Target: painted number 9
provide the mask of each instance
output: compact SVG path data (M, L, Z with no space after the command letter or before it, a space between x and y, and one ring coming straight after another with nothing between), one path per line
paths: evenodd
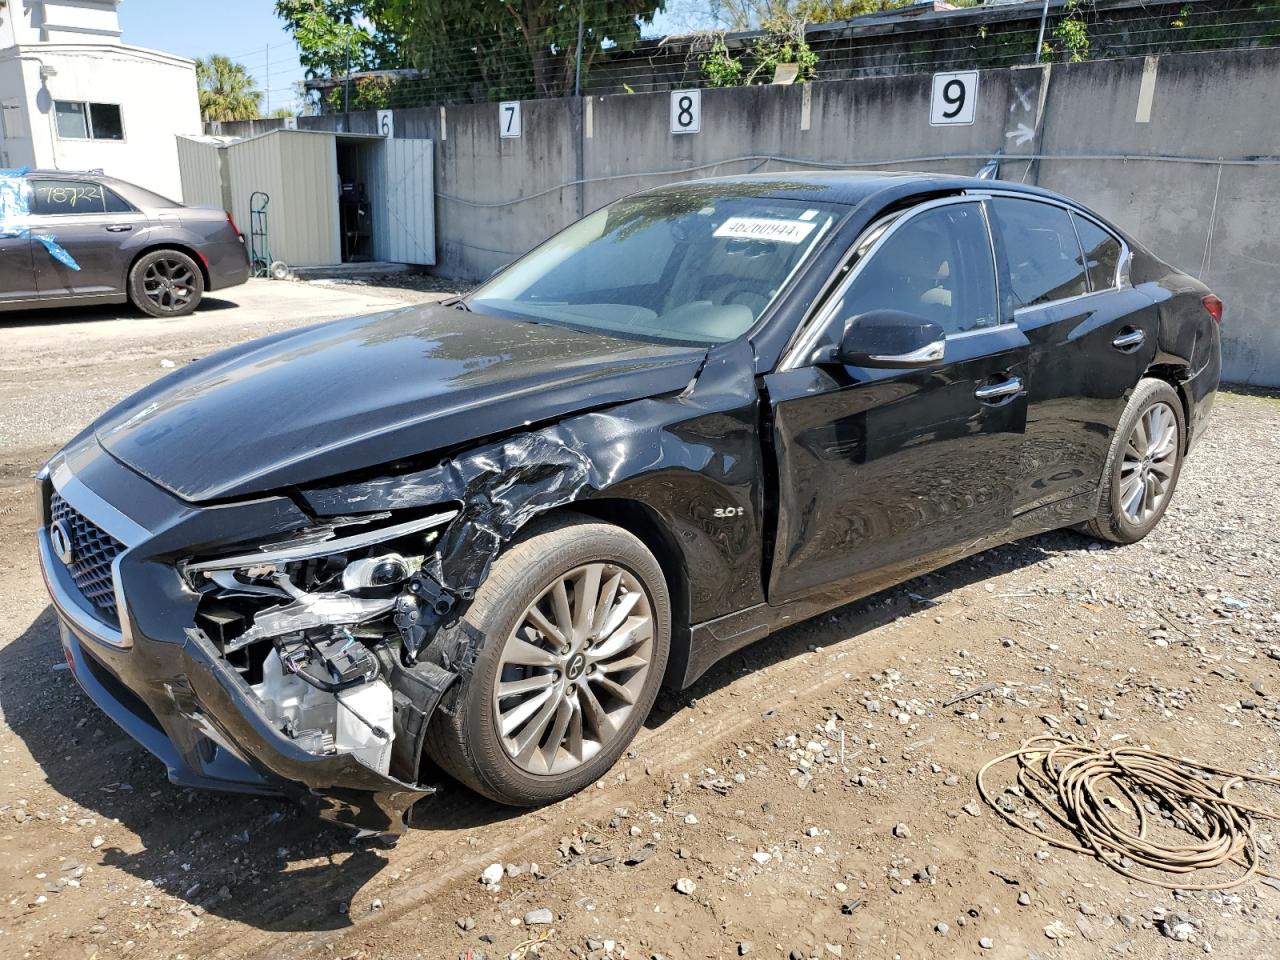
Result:
M934 74L930 110L930 124L935 126L948 125L971 125L975 119L979 76L977 71Z
M949 119L955 118L962 112L966 98L966 88L963 82L957 79L951 79L943 86L943 99L946 104L953 106L953 110L943 110L943 117Z

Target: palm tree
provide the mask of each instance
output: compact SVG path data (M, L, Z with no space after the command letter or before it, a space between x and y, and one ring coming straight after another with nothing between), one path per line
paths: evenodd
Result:
M203 121L249 120L257 118L260 113L262 94L254 88L254 81L245 67L222 55L213 55L206 59L197 59L196 66L200 107Z

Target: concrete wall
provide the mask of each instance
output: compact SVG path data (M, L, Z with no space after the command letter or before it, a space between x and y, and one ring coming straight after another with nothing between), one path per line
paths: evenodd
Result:
M679 179L813 166L896 168L972 174L996 151L1004 151L1001 176L1059 190L1098 210L1174 264L1209 283L1228 302L1223 327L1226 377L1237 382L1280 386L1280 294L1272 280L1280 259L1280 49L1214 52L981 71L975 121L971 126L930 127L931 76L922 75L825 82L806 85L702 90L702 132L675 136L670 131L668 93L523 102L523 138L501 140L497 103L396 111L395 135L436 140L438 272L470 279L482 278L583 214L624 194ZM302 125L371 133L376 119L372 113L304 119ZM222 134L236 134L234 125L222 124Z

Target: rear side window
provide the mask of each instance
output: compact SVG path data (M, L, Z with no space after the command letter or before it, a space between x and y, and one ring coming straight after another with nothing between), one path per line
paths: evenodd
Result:
M92 215L106 212L106 190L101 184L85 181L57 180L34 180L31 184L32 191L31 210L32 215Z
M1010 285L1015 307L1033 306L1087 293L1084 262L1070 214L1063 208L1048 204L1007 198L995 198L990 202L994 222L1002 237L1010 272Z
M1123 248L1115 237L1091 221L1083 217L1073 215L1073 220L1084 252L1085 262L1091 290L1098 291L1116 287L1118 269Z
M987 227L979 203L948 204L912 217L886 238L882 246L874 252L835 310L843 318L880 310L902 311L939 324L950 335L998 325L995 272Z
M121 213L132 212L132 207L117 194L108 188L103 188L106 213Z

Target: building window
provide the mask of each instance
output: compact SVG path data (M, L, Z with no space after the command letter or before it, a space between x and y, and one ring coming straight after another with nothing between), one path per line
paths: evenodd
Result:
M59 137L65 139L124 140L124 136L121 107L116 104L89 103L74 101L55 101L56 123Z

